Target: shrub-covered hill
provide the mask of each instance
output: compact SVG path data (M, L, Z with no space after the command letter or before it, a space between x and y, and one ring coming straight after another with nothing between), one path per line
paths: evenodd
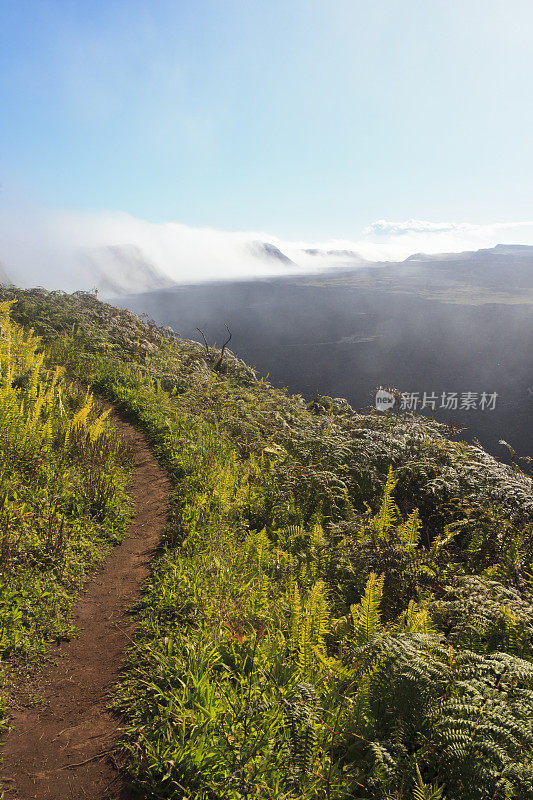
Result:
M123 448L107 418L108 413L86 388L68 379L62 366L46 364L41 341L30 331L26 331L10 319L10 302L1 302L0 307L0 680L5 690L14 668L33 663L45 650L48 642L70 635L69 612L73 600L93 566L120 540L129 518L128 476Z
M417 416L356 412L342 401L319 397L308 403L273 387L230 353L209 350L86 294L1 289L0 299L12 300L11 319L41 336L47 366L60 365L74 384L87 386L125 408L146 430L175 484L165 541L139 611L141 626L127 675L117 691L116 702L127 717L128 772L146 797L228 798L417 798L533 798L533 602L532 593L533 499L531 478L514 466L503 466L481 449L450 440L441 425ZM26 374L23 370L10 381L23 393Z

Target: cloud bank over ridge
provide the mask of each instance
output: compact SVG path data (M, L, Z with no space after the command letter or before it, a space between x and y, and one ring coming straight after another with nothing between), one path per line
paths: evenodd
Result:
M482 225L409 219L402 222L379 220L366 227L358 238L319 241L285 240L265 231L231 232L205 227L193 227L177 222L152 223L120 212L91 213L34 209L14 212L4 210L0 217L0 265L12 282L25 286L35 285L68 290L89 289L98 284L108 295L118 291L142 291L152 287L151 282L159 277L162 285L172 282L182 283L294 274L339 266L357 266L365 262L402 260L415 253L457 252L491 247L497 244L533 244L533 222L502 222Z

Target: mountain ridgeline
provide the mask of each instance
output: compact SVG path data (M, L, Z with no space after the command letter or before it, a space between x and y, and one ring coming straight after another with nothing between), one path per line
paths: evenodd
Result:
M13 466L2 473L1 624L3 695L8 709L18 669L29 667L68 624L69 605L87 570L122 534L128 513L126 458L96 397L106 398L144 430L173 484L167 526L137 613L139 626L126 670L114 690L113 705L123 718L120 760L139 797L211 800L376 800L496 800L533 798L533 482L526 470L499 462L480 446L452 440L449 428L423 415L355 411L345 400L320 393L308 400L274 387L234 354L180 336L132 313L98 301L93 295L2 288L1 299L0 384L2 456ZM62 604L38 590L49 580ZM62 483L62 470L67 463L73 473Z
M434 398L422 411L442 422L464 428L463 438L472 442L478 440L495 455L505 458L507 451L502 438L523 458L533 455L533 247L501 246L486 251L436 256L414 256L401 263L331 270L313 275L181 286L117 298L114 303L150 315L161 325L170 325L186 337L198 338L198 326L211 341L224 341L226 322L233 332L232 346L273 383L310 398L316 393L345 397L357 409L373 404L376 386L392 387L414 398L411 406L421 411L424 397ZM498 397L490 408L481 399L484 394Z
M23 286L39 284L53 289L58 284L68 291L96 289L104 299L191 283L196 284L207 280L253 280L269 277L296 277L320 286L329 285L347 286L420 296L445 302L474 304L487 303L531 303L533 296L533 247L525 245L500 245L490 248L459 253L415 254L402 261L370 261L355 250L305 247L292 243L277 243L241 236L234 236L221 240L217 246L207 238L194 244L170 225L164 235L155 240L132 233L130 240L106 241L92 245L53 246L45 244L30 256L0 248L0 282ZM54 270L50 272L49 263L54 263Z

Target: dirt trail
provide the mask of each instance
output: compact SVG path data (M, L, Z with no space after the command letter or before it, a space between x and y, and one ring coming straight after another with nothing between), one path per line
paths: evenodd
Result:
M115 415L114 421L132 455L134 465L132 494L135 505L135 516L126 540L113 550L86 587L75 608L74 621L79 631L79 637L52 647L51 655L57 663L47 663L37 678L35 690L44 702L39 708L18 708L12 714L14 727L4 744L2 776L6 798L49 800L128 800L132 797L110 752L119 734L120 719L106 709L108 689L117 681L134 628L133 620L128 611L140 595L140 589L148 574L148 563L162 535L170 489L167 477L156 461L143 434Z

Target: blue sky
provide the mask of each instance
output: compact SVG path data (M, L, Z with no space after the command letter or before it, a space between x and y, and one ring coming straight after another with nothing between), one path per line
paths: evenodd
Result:
M483 224L532 219L533 131L533 4L528 0L371 0L149 0L0 0L0 176L3 208L23 202L80 212L120 211L154 223L175 220L189 226L208 226L224 230L267 230L287 239L355 238L375 219L469 222Z

